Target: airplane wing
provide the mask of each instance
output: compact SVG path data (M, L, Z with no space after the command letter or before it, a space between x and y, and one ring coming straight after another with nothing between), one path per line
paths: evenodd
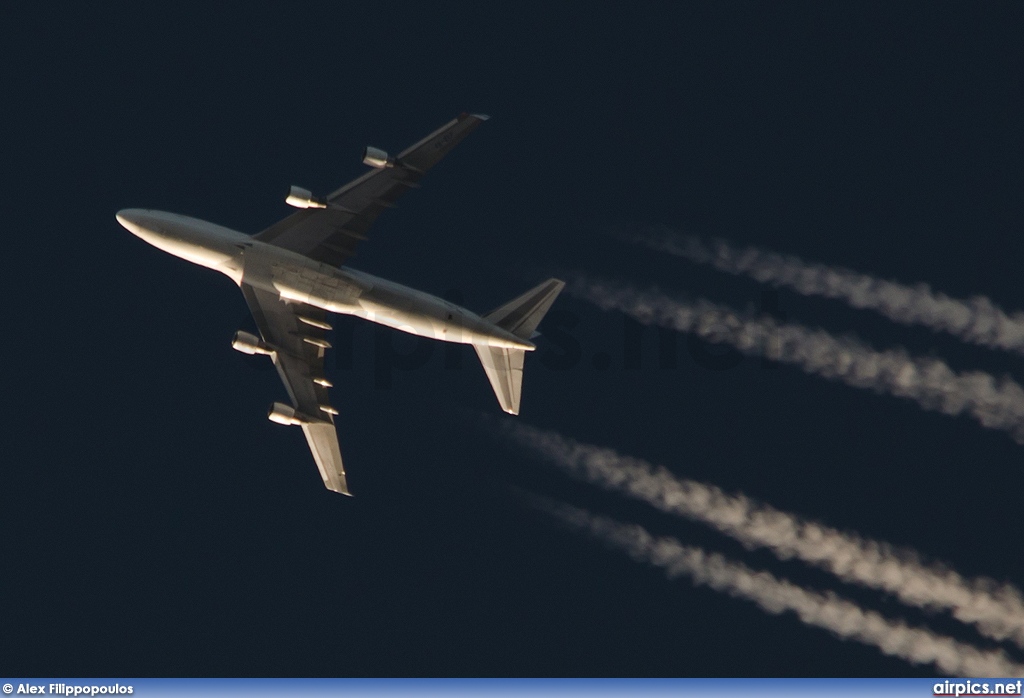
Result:
M281 247L333 266L339 266L352 256L358 243L365 238L369 228L384 209L394 207L394 202L410 188L417 188L423 175L467 135L488 117L464 113L398 155L384 167L372 170L329 195L326 199L328 207L306 209L296 212L256 235L255 239Z
M241 289L264 341L275 349L274 362L296 411L307 418L302 428L325 485L330 490L349 495L333 414L337 414L330 406L327 389L329 384L323 376L324 350L330 346L324 341L326 312L316 307L297 303L285 303L275 294L258 289L243 282Z

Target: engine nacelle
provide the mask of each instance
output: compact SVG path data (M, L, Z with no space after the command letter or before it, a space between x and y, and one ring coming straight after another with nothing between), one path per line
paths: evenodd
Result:
M279 402L274 402L271 406L268 415L268 419L273 422L284 425L302 425L306 421L299 416L294 408Z
M232 348L243 353L250 355L266 355L270 356L274 354L274 350L270 347L261 339L250 333L240 330L235 333L232 343Z
M286 203L294 207L303 209L314 208L326 208L327 204L316 197L309 191L293 185L290 188L288 196L286 198Z
M394 160L390 157L386 151L371 146L367 146L364 150L363 155L362 162L366 165L379 169L391 167L394 165Z

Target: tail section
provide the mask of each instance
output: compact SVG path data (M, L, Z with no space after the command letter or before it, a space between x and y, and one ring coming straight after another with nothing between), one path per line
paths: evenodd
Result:
M530 339L539 323L566 284L558 279L549 279L524 294L483 316L487 320L524 339Z
M501 407L505 412L518 415L520 402L524 357L525 352L521 349L511 349L474 345L476 351Z
M526 293L483 316L487 320L521 338L528 340L535 336L536 328L564 286L564 282L556 279L549 279ZM524 358L524 350L473 345L476 351L503 411L512 414L519 414Z

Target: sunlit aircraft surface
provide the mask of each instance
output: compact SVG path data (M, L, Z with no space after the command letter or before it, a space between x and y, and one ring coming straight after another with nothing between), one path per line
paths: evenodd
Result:
M483 317L437 297L343 266L379 214L409 189L418 187L423 175L487 117L463 114L394 157L376 148L366 147L362 161L373 169L323 199L294 185L285 201L300 210L253 236L183 215L143 209L119 210L117 220L129 231L158 248L189 261L222 272L240 286L262 337L238 330L232 346L243 353L268 355L273 361L291 399L291 406L275 402L267 416L276 423L301 426L327 489L349 495L334 419L338 412L329 403L328 390L332 385L323 372L324 354L331 346L324 336L330 330L329 313L353 315L419 336L474 346L503 411L516 415L519 411L524 352L534 350L534 331L565 283L552 278Z

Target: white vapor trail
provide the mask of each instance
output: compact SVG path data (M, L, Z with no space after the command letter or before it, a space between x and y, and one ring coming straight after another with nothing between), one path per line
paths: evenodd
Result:
M1002 650L983 650L929 630L910 627L902 620L892 620L829 592L822 593L802 587L764 571L758 571L698 547L685 545L671 537L656 538L640 526L620 523L568 505L537 501L537 506L567 523L623 550L635 560L664 568L670 578L689 577L695 585L704 585L738 598L750 600L769 613L778 614L792 610L804 624L825 629L842 639L851 639L876 647L884 653L917 664L932 664L942 672L964 676L1024 676L1024 666L1011 661Z
M775 509L742 495L727 494L713 485L677 478L665 468L606 449L581 443L556 433L506 421L501 428L503 433L573 476L647 502L659 510L703 523L751 548L766 547L781 559L795 558L833 574L841 580L893 594L904 604L930 610L947 610L960 621L975 625L981 634L996 640L1009 639L1024 648L1024 597L1016 587L984 578L969 580L941 565L924 563L915 551L895 548L883 542L866 539Z
M835 336L823 330L815 330L800 325L780 323L769 317L743 317L729 308L702 299L690 303L675 299L653 290L645 292L629 287L592 280L578 275L568 290L606 310L619 310L646 324L652 324L694 334L710 342L729 344L748 355L761 355L773 360L798 366L807 373L843 382L848 385L913 400L924 409L938 411L948 415L969 414L985 427L1009 432L1016 442L1024 445L1024 388L1008 377L997 380L990 374L979 371L956 373L944 362L936 358L912 357L900 349L878 351L853 338Z
M1024 313L1018 311L1009 315L984 296L975 296L965 300L952 298L934 291L925 284L911 286L874 277L843 268L807 262L795 256L784 255L752 247L738 248L716 238L709 247L698 236L678 235L663 231L639 234L630 238L651 248L665 252L736 275L744 275L760 282L792 289L803 295L840 299L857 309L870 309L898 323L923 326L953 335L965 342L1024 354Z

